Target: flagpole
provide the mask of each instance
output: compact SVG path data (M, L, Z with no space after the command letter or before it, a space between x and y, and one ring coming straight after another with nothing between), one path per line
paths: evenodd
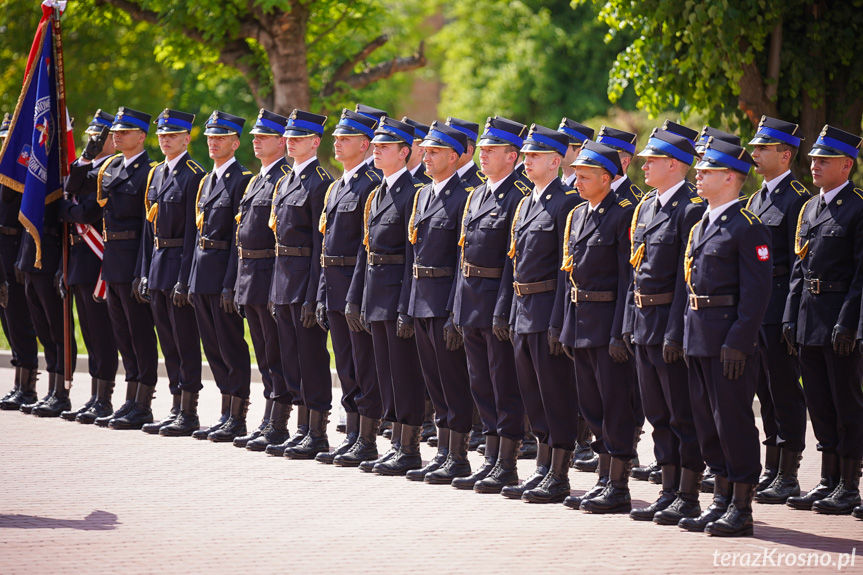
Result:
M65 81L60 22L60 6L55 2L53 9L52 27L56 76L57 101L59 124L57 132L60 157L61 178L68 176L67 147L67 127ZM66 296L63 300L64 361L64 372L65 388L70 389L72 385L72 355L71 350L73 321L72 316L72 294L67 292ZM61 239L62 251L62 283L67 286L66 281L68 276L69 256L70 247L69 242L69 223L64 221L62 225Z

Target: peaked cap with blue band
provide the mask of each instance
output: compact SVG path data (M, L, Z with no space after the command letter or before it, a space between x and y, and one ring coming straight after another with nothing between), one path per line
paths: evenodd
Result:
M595 141L620 151L627 152L634 155L636 151L636 147L637 135L623 130L602 125Z
M419 147L448 148L455 150L458 155L462 155L467 149L468 141L468 136L463 132L457 129L435 121L431 126L428 134Z
M364 114L346 109L343 109L339 122L332 133L335 136L364 136L371 140L374 136L374 131L378 123L377 119Z
M557 153L565 157L569 144L569 136L561 132L556 131L534 123L531 126L527 137L520 151L523 152L548 153Z
M242 133L245 122L244 118L216 110L211 115L206 122L205 127L204 136L210 136L236 135L239 137Z
M100 109L98 109L85 131L86 134L98 134L105 128L110 129L114 121L115 117L111 114L107 113Z
M120 107L115 117L112 125L110 131L123 131L140 130L146 133L148 132L151 119L151 115L125 107Z
M741 144L740 138L736 135L726 132L717 129L709 126L704 126L701 131L695 145L696 150L699 155L703 154L708 141L711 137L717 140L723 141L738 146L742 145Z
M406 116L404 116L401 121L402 122L408 124L414 128L414 140L423 140L430 130L430 126L424 124L416 121Z
M446 121L446 125L456 129L466 134L467 137L470 144L476 144L479 136L479 124L453 117L448 117Z
M687 127L669 120L665 120L663 124L659 129L679 135L690 141L694 146L699 136L699 132Z
M379 122L381 118L389 116L388 112L362 104L356 104L355 112Z
M571 165L573 167L584 167L605 169L614 177L623 172L620 160L618 149L593 141L586 141L583 146L576 159Z
M695 148L691 140L681 135L666 129L655 128L651 134L649 139L643 151L638 154L639 157L666 157L675 159L690 166L695 158L696 152Z
M250 133L253 135L282 136L286 127L288 119L285 117L265 109L261 108L255 123Z
M511 145L520 149L524 143L523 139L528 130L525 125L500 116L488 117L485 125L485 129L481 136L477 145L480 147L485 146L500 146Z
M324 125L327 120L327 116L316 114L298 109L294 109L289 117L286 125L286 129L283 135L286 137L299 137L322 136L324 131Z
M415 136L415 132L414 127L409 124L392 119L388 117L383 117L380 121L377 128L374 133L373 143L379 144L392 143L402 143L408 146L412 146Z
M696 170L711 170L730 169L743 174L748 174L751 167L756 165L754 161L746 150L740 146L714 137L710 137L707 142L702 159L695 166Z
M166 108L159 115L156 120L157 129L155 133L160 134L191 132L193 123L195 118L195 114L192 114Z
M841 157L846 156L853 159L857 158L863 141L860 137L831 126L825 125L808 155L818 157Z
M2 125L0 125L0 137L7 137L11 124L11 116L9 113L5 113L3 118Z
M570 140L570 145L580 146L584 144L585 141L594 139L595 131L591 128L573 120L563 117L559 126L558 131L566 134Z
M786 144L798 149L801 142L805 139L802 134L799 125L766 116L761 117L756 134L748 145L763 145L761 146Z

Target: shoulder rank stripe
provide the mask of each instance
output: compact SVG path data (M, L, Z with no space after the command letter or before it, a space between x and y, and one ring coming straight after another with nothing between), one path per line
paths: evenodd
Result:
M863 199L863 190L860 189L855 187L853 190L853 191L856 195L862 199Z
M691 203L699 204L697 203L703 203L703 199L700 197L693 197L691 198L690 199Z
M318 175L324 180L328 179L332 180L333 178L325 168L321 166L317 166L316 170L317 170Z
M627 207L632 205L631 201L627 199L623 199L618 202L618 204L622 207Z
M752 212L747 209L743 208L740 211L751 225L754 225L755 222L761 223L760 218Z
M191 159L186 160L186 165L196 174L200 172L203 173L204 171L203 167L195 161Z
M524 194L526 195L531 192L531 188L526 184L517 178L514 183L514 186L520 191Z
M790 185L795 192L800 196L809 196L810 194L809 190L801 183L799 181L792 179Z

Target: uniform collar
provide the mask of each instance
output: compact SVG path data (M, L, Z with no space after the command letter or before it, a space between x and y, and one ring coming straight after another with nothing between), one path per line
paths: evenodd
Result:
M828 206L835 198L838 194L847 184L846 182L836 188L828 191L826 191L822 188L820 192L820 196L825 202Z
M441 191L445 188L452 179L457 176L457 173L453 173L450 177L443 181L439 183L437 182L433 182L433 191L435 196L439 196Z
M233 156L218 168L214 167L214 171L216 178L221 179L225 173L232 164L236 162L236 158Z
M739 205L739 199L735 198L722 205L715 207L708 206L707 213L708 214L710 223L715 225L717 220L719 219L722 214L730 208L736 205Z
M144 154L144 151L143 151L130 158L126 159L124 159L124 162L123 167L125 168L134 163L138 158Z
M271 163L267 165L262 167L260 171L260 175L261 177L265 177L271 169L283 159L282 157L279 157Z
M293 171L297 176L301 175L305 168L317 159L314 155L308 159L300 164L294 164Z
M676 192L686 183L685 179L679 182L664 192L660 194L657 189L657 197L659 202L662 207L664 207Z
M392 189L395 184L402 175L408 170L404 167L397 172L385 178L386 183L388 189Z
M508 173L508 174L498 181L494 182L489 178L486 182L487 189L491 192L495 192L512 173L512 172Z
M179 155L172 160L168 161L168 160L165 161L168 171L173 171L182 159L188 155L188 151L185 151Z
M353 168L349 170L345 170L342 177L343 184L347 184L350 180L359 170L364 164L364 162L360 162Z
M772 193L777 187L787 176L791 174L790 168L779 176L769 181L765 180L763 184L767 187L768 193Z
M466 164L457 170L456 173L459 178L463 178L468 171L475 167L475 163L471 161Z
M547 185L540 189L535 185L534 186L532 194L532 200L535 204L537 202L545 191L557 178L551 180Z
M628 176L624 175L623 176L615 181L612 181L611 186L611 190L616 193L618 189L623 183L627 178L627 177Z

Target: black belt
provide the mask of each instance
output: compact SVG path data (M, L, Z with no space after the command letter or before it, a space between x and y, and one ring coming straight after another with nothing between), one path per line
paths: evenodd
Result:
M378 254L371 251L368 255L368 263L372 265L387 264L405 264L405 255L401 254Z
M634 302L638 308L649 306L664 305L672 303L674 296L674 292L670 292L658 294L643 294L635 290L634 295Z
M251 250L238 247L238 255L240 259L260 259L271 258L275 257L275 250L273 249Z
M136 230L119 231L115 231L103 230L102 235L104 241L128 240L135 239L139 238L139 232Z
M429 278L450 277L454 275L454 268L450 267L434 267L420 266L414 263L413 268L413 277L417 279L422 278Z
M689 296L689 303L690 309L695 310L712 307L723 307L732 306L737 303L737 296L735 295L698 296L691 294Z
M15 227L7 226L0 226L0 235L15 236L20 234L20 229Z
M357 258L353 256L349 257L347 256L328 256L321 254L321 267L341 267L356 266Z
M284 246L277 243L276 250L276 255L281 256L303 256L307 257L312 255L312 249L308 247L296 247Z
M847 282L830 282L814 278L810 279L804 279L804 288L813 294L818 294L826 292L848 292L849 287Z
M84 238L78 234L72 233L69 236L69 241L71 246L74 246L79 244L84 243Z
M547 280L545 281L529 283L513 282L513 285L516 295L520 296L551 291L555 290L557 285L557 280Z
M573 303L586 302L613 302L616 298L616 292L612 291L589 291L581 290L576 287L571 287L570 292L570 298Z
M205 237L201 237L198 244L200 248L204 250L208 249L221 250L228 250L231 244L227 241L223 241L213 240Z
M462 273L464 277L502 278L503 268L491 268L476 266L464 261L462 265Z
M154 245L156 249L162 249L169 248L182 247L184 242L184 238L166 238L154 237Z
M773 268L772 275L774 277L778 277L788 275L790 272L790 268L786 266L777 266Z

